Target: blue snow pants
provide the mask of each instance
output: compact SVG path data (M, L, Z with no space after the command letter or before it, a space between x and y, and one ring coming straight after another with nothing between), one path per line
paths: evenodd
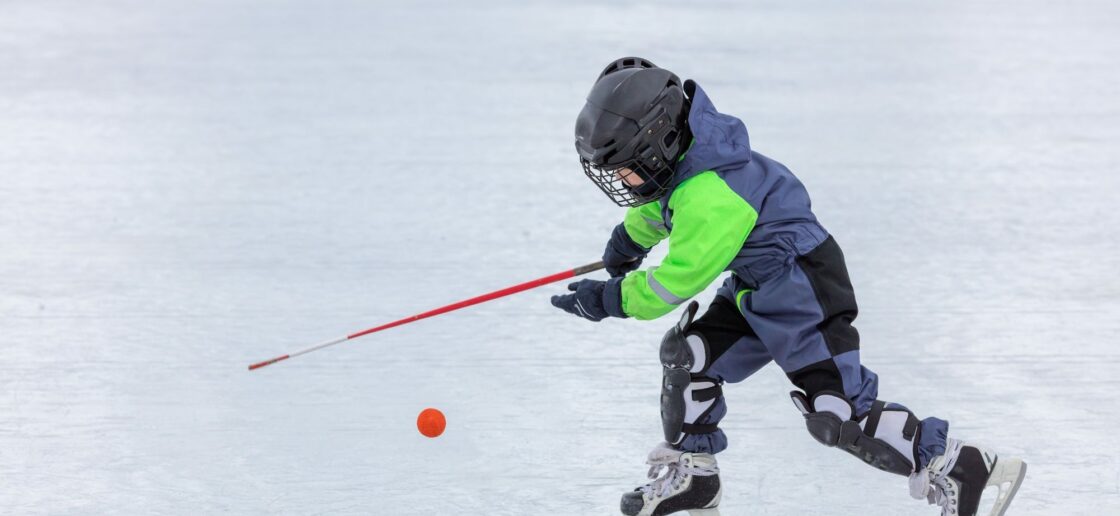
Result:
M703 375L721 384L741 382L773 360L780 366L792 383L810 398L819 391L842 392L854 405L857 419L868 413L878 396L878 376L860 363L858 331L851 325L857 314L857 306L841 249L831 235L809 253L798 257L781 272L757 285L750 285L734 274L726 281L708 310L688 327L687 333L700 335L707 344L710 364ZM709 411L698 418L693 428L717 426L714 432L687 434L678 446L689 452L717 453L727 448L727 437L717 425L728 409L721 392ZM919 467L923 467L934 457L944 452L948 422L932 417L921 420L918 447Z

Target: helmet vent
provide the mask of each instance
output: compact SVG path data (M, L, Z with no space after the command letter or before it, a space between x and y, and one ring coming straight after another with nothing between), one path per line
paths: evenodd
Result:
M602 72L599 77L600 78L615 72L622 70L633 68L653 69L658 67L646 59L635 57L627 57L616 60L608 65Z

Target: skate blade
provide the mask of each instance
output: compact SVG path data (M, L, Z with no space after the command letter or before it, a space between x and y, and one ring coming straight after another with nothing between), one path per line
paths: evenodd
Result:
M1020 459L998 457L987 483L986 487L997 487L998 494L989 516L1003 516L1006 512L1009 505L1024 480L1028 465Z
M690 516L721 516L718 508L710 508L706 509L693 509L687 511Z

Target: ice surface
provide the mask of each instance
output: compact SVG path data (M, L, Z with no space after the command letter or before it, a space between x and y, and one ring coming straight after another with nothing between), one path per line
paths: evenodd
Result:
M1010 515L1120 514L1119 382L1120 266L1119 6L1112 1L928 2L683 2L53 1L14 0L0 8L0 513L109 514L615 514L619 494L642 480L644 455L659 439L657 342L671 321L590 323L559 313L546 302L559 285L396 329L249 373L246 364L346 333L594 260L621 214L581 174L570 142L574 118L599 68L615 57L635 53L702 83L718 107L746 119L755 148L789 165L808 185L819 217L844 247L860 303L865 363L881 374L883 398L951 420L953 435L985 441L1031 462L1030 472ZM771 366L728 392L730 449L720 456L726 487L723 515L931 515L937 511L907 497L906 480L872 470L808 437L780 370ZM415 432L415 416L428 405L445 411L449 430L433 441Z

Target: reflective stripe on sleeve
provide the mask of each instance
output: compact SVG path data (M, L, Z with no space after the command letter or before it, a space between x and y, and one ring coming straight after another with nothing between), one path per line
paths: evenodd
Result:
M663 221L646 216L642 214L642 219L648 224L655 229L663 231L667 231L667 227Z
M651 290L663 301L668 304L675 305L679 305L688 299L686 298L678 297L667 289L655 278L654 273L657 268L651 268L647 274L647 283Z

